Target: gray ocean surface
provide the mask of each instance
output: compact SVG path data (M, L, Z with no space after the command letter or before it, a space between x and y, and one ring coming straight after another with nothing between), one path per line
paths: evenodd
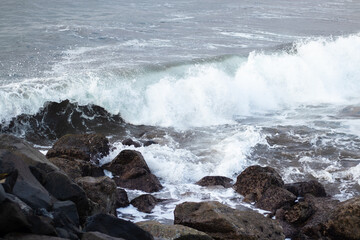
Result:
M244 204L241 197L231 189L206 189L193 184L206 175L222 175L235 179L238 174L248 166L255 164L274 167L287 182L315 179L324 184L328 193L341 201L360 194L360 0L303 0L299 1L281 0L205 0L201 1L187 0L122 1L110 0L48 1L0 0L0 122L4 124L20 114L35 114L46 101L69 100L83 105L97 104L114 114L120 114L129 123L141 125L145 134L137 135L129 131L127 136L139 140L154 140L160 144L139 148L153 173L158 176L165 188L155 196L175 200L171 203L157 206L152 214L141 213L132 207L118 210L119 216L131 220L157 219L164 222L173 220L172 212L176 204L186 201L216 200L234 207ZM122 136L114 132L109 137L116 148L102 163L110 161L122 150L132 148L121 144ZM129 191L130 198L140 195L140 191ZM43 150L50 146L37 146Z

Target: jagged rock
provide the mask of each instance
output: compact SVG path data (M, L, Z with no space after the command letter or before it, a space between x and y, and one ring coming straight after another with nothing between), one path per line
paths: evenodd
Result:
M26 216L21 209L16 203L6 200L0 204L0 236L2 236L8 233L15 232L30 232L31 226L31 225L28 221Z
M346 201L339 204L337 208L332 212L328 221L325 225L326 225L326 235L333 239L344 239L355 240L360 239L360 197L357 197Z
M224 239L229 240L242 239L246 240L255 239L285 239L281 226L274 220L267 218L260 214L252 211L242 211L230 208L218 202L204 202L198 203L190 202L186 202L176 206L174 213L175 218L174 223L184 225L206 233L215 239L220 240Z
M285 205L293 205L295 200L296 200L296 196L290 192L285 189L275 186L271 186L265 190L261 197L256 204L256 206L262 209L270 211L274 211L279 208Z
M118 208L126 207L130 205L127 194L125 190L120 188L117 188L116 191L116 200L115 207Z
M123 140L122 143L123 145L128 146L133 146L137 148L137 147L141 147L141 144L138 142L134 141L130 138Z
M138 239L147 240L154 240L151 234L145 231L133 223L129 221L122 220L107 214L97 214L88 218L84 230L86 232L100 232L110 236L127 239L128 240L140 240Z
M146 213L151 213L151 212L156 205L157 203L157 199L151 195L149 194L144 194L137 197L135 198L129 203L138 209L140 211Z
M224 188L228 188L232 186L232 179L226 177L220 176L206 176L197 182L196 183L197 185L204 186L213 186L220 185L224 187Z
M49 158L48 160L58 167L67 174L70 178L74 180L75 179L81 177L89 176L96 177L104 176L104 173L102 169L92 163L77 159L72 159L60 158L54 157L56 158Z
M1 182L3 183L1 184L5 192L12 193L13 188L16 182L18 175L18 171L17 169L13 169L11 172L5 173L1 173L1 174L3 178Z
M10 233L5 236L4 239L9 240L65 240L65 238L62 238L53 236L41 235L26 233Z
M308 202L300 202L296 204L285 210L284 214L284 218L287 222L296 224L300 224L303 223L313 215L315 211L312 205Z
M143 221L145 222L140 222L136 223L139 227L153 235L153 237L164 240L212 240L214 239L205 233L192 228L181 225L166 225L159 223L155 221Z
M159 144L157 142L150 140L146 141L144 141L142 142L144 147L145 147L155 144Z
M0 205L6 198L6 193L2 185L0 185Z
M60 237L73 240L78 240L82 233L78 227L78 225L73 222L66 214L60 211L56 212L53 212L53 217L54 225L56 228L57 235Z
M76 183L84 189L87 195L91 200L99 205L100 209L96 210L99 212L115 214L116 210L115 206L116 198L116 185L114 181L110 178L106 176L96 178L92 177L82 177L76 179Z
M114 237L98 232L87 232L83 234L81 240L124 240L126 239Z
M285 188L289 191L296 195L302 197L306 195L304 194L311 194L316 197L326 197L327 195L325 189L322 184L317 181L313 180L306 182L298 182L289 184L285 184L284 187Z
M73 159L74 158L88 161L92 161L96 162L100 158L105 156L109 154L109 143L107 138L99 134L69 134L60 138L47 153L46 156L48 158L56 157Z
M31 231L32 233L42 235L57 236L57 233L55 228L53 222L52 218L46 216L28 215L27 218L28 221L31 225Z
M113 161L107 164L102 167L110 171L115 175L114 179L117 185L121 187L132 189L136 189L141 190L147 192L155 192L161 190L162 186L156 176L152 174L149 168L140 152L131 150L122 150L118 155Z
M237 178L237 180L233 187L234 187L235 191L245 196L245 200L250 201L259 201L262 195L270 186L274 186L283 187L284 183L282 179L278 173L274 169L270 167L263 167L256 165L255 166L251 166L245 169Z
M72 201L58 201L54 203L53 208L53 212L58 213L62 213L68 218L76 225L78 226L80 224L79 219L79 217L76 206Z

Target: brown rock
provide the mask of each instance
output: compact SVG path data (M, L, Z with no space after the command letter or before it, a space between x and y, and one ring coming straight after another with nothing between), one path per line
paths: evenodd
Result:
M147 192L155 192L161 190L162 186L156 176L152 174L149 168L140 152L135 151L131 150L123 150L113 161L107 164L103 165L103 168L109 170L115 175L114 179L117 185L121 187L132 189L136 189L141 190Z
M140 211L143 212L147 213L151 213L151 212L156 205L157 203L157 199L151 195L149 194L143 194L138 197L134 198L130 203Z
M125 190L120 188L117 188L116 191L116 200L115 207L118 208L126 207L130 205L127 194Z
M58 167L67 174L70 178L74 180L75 179L81 177L89 176L96 177L104 176L104 173L102 169L92 163L77 159L72 159L60 158L57 157L53 158L49 158L48 160Z
M213 186L220 185L224 187L224 188L228 188L232 186L232 179L226 177L220 176L206 176L197 182L196 183L197 185L204 186Z
M125 240L124 238L120 238L114 237L98 232L85 232L82 236L81 240Z
M285 188L289 191L296 195L302 197L306 195L304 194L311 194L316 197L326 197L327 195L325 189L322 184L317 181L313 180L306 182L298 182L289 184L285 184L284 187Z
M270 167L263 167L257 165L251 166L245 169L237 178L235 185L233 186L236 191L241 194L245 197L247 201L259 201L262 195L270 186L274 186L283 187L284 183L282 179L278 173L274 169Z
M88 161L92 161L96 162L98 158L100 158L109 154L109 143L107 138L99 134L69 134L60 138L46 154L47 158L57 157L66 158L74 158Z
M138 142L134 141L130 138L123 140L122 143L123 145L128 146L141 147L141 144Z
M191 228L181 225L166 225L159 223L155 221L143 221L145 222L140 222L136 223L139 227L153 235L156 238L163 240L213 240L213 238L208 235L207 234Z
M287 222L295 224L298 224L303 223L313 215L315 211L311 203L307 202L300 202L287 209L284 213L284 218Z
M339 205L336 209L331 215L329 220L326 224L326 228L327 234L331 239L346 239L353 240L360 239L360 196L355 198L351 199L341 203Z
M94 212L99 212L115 214L116 210L115 206L116 196L116 185L114 181L108 177L105 176L96 178L87 176L89 177L82 177L75 180L77 184L83 188L87 195L89 199L98 204L99 204L99 209L95 209Z
M224 239L229 240L242 239L246 240L261 239L284 239L285 237L282 229L277 222L253 211L242 211L230 208L218 202L204 202L198 203L190 202L186 202L176 206L174 213L175 217L174 223L184 225L206 233L215 239L220 240Z
M275 186L271 186L264 192L259 200L256 204L256 206L262 209L270 211L274 211L279 208L285 205L293 205L295 200L296 200L296 196L290 192L285 189Z

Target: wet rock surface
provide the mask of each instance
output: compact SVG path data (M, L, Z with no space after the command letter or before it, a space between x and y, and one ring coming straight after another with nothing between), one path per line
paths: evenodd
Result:
M130 203L132 205L138 209L140 211L146 213L151 213L158 201L155 197L149 194L143 194L133 199Z
M226 177L220 176L208 176L204 177L196 183L197 185L204 186L217 186L219 185L224 187L225 188L230 188L232 185L232 179Z
M116 195L116 200L115 204L116 208L120 208L129 206L130 204L129 199L128 201L128 196L125 190L120 188L117 188L115 193Z

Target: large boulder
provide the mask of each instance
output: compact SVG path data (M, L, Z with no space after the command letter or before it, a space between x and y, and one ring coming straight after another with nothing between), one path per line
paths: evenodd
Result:
M344 202L340 203L338 207L332 212L328 221L325 225L326 225L326 229L327 235L332 239L346 239L353 240L360 239L360 196L355 198L351 199Z
M116 213L115 203L116 201L116 185L114 181L110 178L106 176L94 178L95 177L86 177L76 178L76 183L84 189L89 199L98 204L99 208L93 212L98 212L114 214Z
M32 225L28 222L27 217L21 209L18 204L15 203L7 200L4 201L4 202L0 204L0 237L8 233L13 232L30 232L31 226Z
M285 238L281 226L275 221L253 211L242 211L230 208L218 202L203 202L199 203L191 202L186 202L176 206L174 213L175 218L174 223L184 225L206 233L215 239L220 240L224 239L229 240L241 239L245 240L262 239L272 239L276 240Z
M143 221L145 222L141 222L135 223L144 230L152 234L154 238L165 240L213 240L213 238L209 236L209 235L205 233L192 228L181 225L166 225L159 223L155 221Z
M116 157L113 161L107 164L102 167L110 171L115 175L114 179L117 185L121 187L132 189L136 189L141 190L147 192L155 192L161 190L162 186L156 176L152 174L141 153L137 151L129 150L122 150Z
M219 185L225 187L223 188L228 188L232 186L232 179L222 176L206 176L197 182L196 183L197 185L204 186L217 186Z
M292 205L294 204L297 197L292 193L283 188L282 188L275 186L271 186L263 193L261 197L256 204L256 206L262 209L270 211L274 211L279 208L285 205Z
M245 169L237 178L237 180L233 187L234 187L235 191L243 195L247 201L257 201L261 199L262 195L269 187L274 186L283 187L284 183L280 175L273 168L269 167L263 167L256 165L255 166L251 166Z
M46 154L47 158L57 157L66 158L72 159L72 158L84 160L97 162L98 159L105 156L109 154L109 143L107 138L102 135L98 134L69 134L60 138Z
M104 176L104 173L102 169L94 164L90 162L81 160L79 159L72 159L60 158L57 157L53 158L49 158L48 160L52 163L58 167L63 171L73 180L77 178L82 177L88 176L97 177Z
M304 194L311 194L316 197L326 197L327 195L324 187L322 184L315 180L310 180L312 181L303 182L299 182L287 184L284 185L284 188L291 192L297 196L302 197L306 195Z
M127 240L154 240L151 234L145 231L133 223L132 222L123 220L110 215L104 214L96 214L96 215L89 217L84 228L84 232L99 232L114 237L123 238Z

